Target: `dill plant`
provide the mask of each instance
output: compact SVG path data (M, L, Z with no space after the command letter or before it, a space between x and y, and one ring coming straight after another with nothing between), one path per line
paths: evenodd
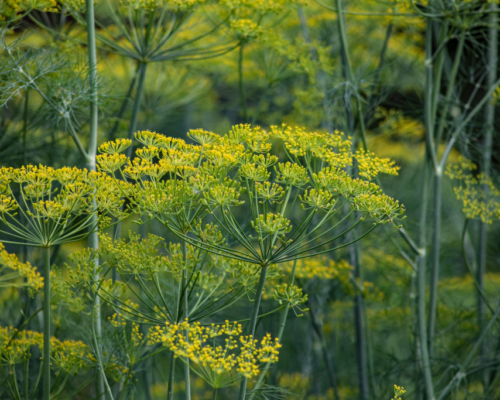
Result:
M341 134L309 132L297 127L272 127L270 133L249 125L237 125L228 134L221 136L202 130L192 130L187 134L196 144L188 144L182 140L171 138L149 131L138 132L134 137L145 146L136 150L133 160L122 153L133 143L128 140L121 139L101 145L99 149L102 153L98 158L99 169L115 179L119 187L128 187L122 193L130 202L129 211L159 221L182 240L183 259L188 260L188 246L213 255L255 266L254 273L257 283L254 302L246 333L254 336L264 286L269 269L278 264L334 251L347 246L367 235L378 225L388 223L396 224L405 210L398 202L380 192L379 187L368 180L381 173L395 174L397 170L393 163L363 151L352 153L350 140ZM184 318L191 318L187 288L195 275L185 268L181 276L178 297L176 301L178 311L182 306ZM372 223L363 233L351 240L345 240L346 234L370 218ZM357 160L362 179L352 179L344 169L351 167L353 158ZM287 303L297 296L282 288L278 288ZM241 376L240 398L245 398L247 377ZM337 215L347 204L352 210L344 216ZM358 211L362 217L352 222L349 216ZM252 213L249 224L240 212ZM272 153L273 141L276 149L283 159ZM206 228L219 233L207 234ZM210 222L205 229L202 225L205 221Z
M43 307L44 321L44 355L43 380L44 398L49 399L51 387L50 382L50 336L51 332L50 315L51 284L50 279L51 272L50 253L53 246L74 242L85 238L95 230L100 222L109 223L109 218L104 215L108 212L117 217L125 216L121 208L122 200L117 194L114 181L103 175L73 168L54 169L49 167L28 165L17 169L3 167L0 171L0 177L2 193L0 197L0 210L1 232L11 239L2 242L41 248L43 252L44 272L44 303ZM20 223L18 212L23 216L25 223ZM96 219L96 214L100 210L104 212ZM100 193L93 194L101 186Z

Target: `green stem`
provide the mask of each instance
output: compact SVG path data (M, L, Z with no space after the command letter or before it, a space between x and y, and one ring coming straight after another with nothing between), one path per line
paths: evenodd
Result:
M432 32L433 20L428 17L426 26L425 43L425 97L424 110L426 138L426 144L429 156L433 166L435 169L437 166L437 158L434 145L434 137L433 104L433 93L434 91L433 84L438 84L438 82L433 82L432 44Z
M430 361L429 357L426 324L426 303L425 299L426 287L426 239L427 201L429 173L428 157L426 156L424 161L422 191L422 195L420 215L419 237L420 253L418 258L417 281L417 310L419 331L420 353L426 391L428 400L435 400Z
M44 305L43 314L44 318L43 339L43 357L44 361L43 366L43 400L50 400L50 356L51 358L50 349L50 333L51 329L50 314L51 309L50 306L50 297L51 293L50 288L50 247L43 248L44 272Z
M251 317L248 328L248 335L255 336L255 332L257 320L258 313L262 297L264 285L266 280L268 265L261 266L261 270L256 292L256 296L253 307ZM245 400L246 395L247 379L246 377L242 377L240 385L239 395L238 400Z
M364 302L363 295L361 292L356 295L354 303L355 331L356 336L357 360L359 383L360 398L363 400L369 399L368 365L366 349L366 337L363 317L364 313ZM351 263L354 267L354 275L355 279L358 278L362 289L363 287L363 281L362 270L359 258L359 253L358 244L354 243L349 247L350 253Z
M183 252L185 267L183 271L183 275L182 279L183 283L182 287L184 288L183 301L184 314L186 319L190 318L189 317L189 307L188 284L188 274L187 265L188 261L187 256L187 246L186 241L183 241ZM183 364L184 368L185 390L185 400L191 400L190 373L189 358L186 358ZM187 331L185 334L185 340L189 342L189 336Z
M325 76L324 72L320 69L316 74L316 78L320 90L323 95L323 99L322 103L323 107L323 114L322 127L326 129L328 132L333 133L333 128L332 123L330 118L328 118L329 112L329 108L327 92L325 80ZM308 26L306 17L302 6L298 5L297 9L305 42L310 46L311 60L317 61L318 58L317 53L313 47L309 29Z
M127 107L128 102L130 98L136 82L139 70L139 63L131 81L128 89L124 99L123 100L119 110L116 116L116 120L112 128L108 134L108 141L114 140L116 132L118 129L120 121L124 114Z
M436 118L439 97L441 85L443 66L444 68L444 58L445 52L444 48L448 31L448 27L447 23L442 23L439 37L438 50L438 54L436 58L436 63L434 71L434 84L432 88L432 106L431 119L433 126L433 135L434 133L434 125Z
M479 253L477 276L478 285L477 306L478 329L481 333L484 328L484 302L481 295L484 293L484 276L486 271L487 249L487 224L481 220L480 230ZM488 34L489 38L488 55L488 86L494 85L497 78L498 56L498 30L497 26L498 20L498 16L496 12L498 9L496 2L491 2L489 8L492 12L489 16L489 23ZM490 175L492 152L492 145L495 117L495 106L491 102L486 105L485 116L485 121L486 133L484 141L483 160L483 172L485 177L489 179ZM480 349L480 363L486 363L486 350L487 342L483 339ZM489 373L486 368L483 372L483 384L486 392L489 382ZM483 187L485 205L489 203L489 185L485 184Z
M282 312L281 317L279 324L279 329L277 337L280 342L282 338L290 306L288 302ZM261 372L257 381L255 385L255 388L251 395L249 400L252 400L255 394L255 390L259 388L262 384L264 380L271 363L266 363L266 364ZM295 280L296 267L299 260L295 259L292 268L292 272L290 280L290 285L293 285Z
M472 361L474 357L479 350L483 342L489 331L495 323L500 314L500 306L498 306L496 311L489 323L481 333L480 336L469 353L465 361L459 366L459 370L454 376L449 383L445 388L440 394L437 400L442 400L446 398L451 391L452 391L454 387L459 385L461 380L466 377L466 372L467 368Z
M264 91L260 99L256 110L252 118L251 123L252 127L255 124L259 116L264 102L267 96L268 92L272 85L273 84L269 83L264 90Z
M313 328L317 335L321 345L321 348L325 362L327 367L331 385L334 390L334 396L335 400L339 400L338 385L334 367L330 356L328 350L327 344L324 336L322 324L318 320L310 300L308 303L308 305L311 318L311 323Z
M136 132L137 126L138 114L139 116L141 102L146 74L147 66L147 62L140 61L138 68L138 81L136 93L134 100L131 118L130 121L128 133L128 139L133 141L134 137L134 133ZM132 157L133 151L134 146L132 144L127 150L127 155L130 159Z
M167 400L172 400L173 398L174 383L175 365L175 360L176 360L175 356L173 352L171 352L171 356L169 368L168 389L167 396Z
M439 143L434 144L434 134L435 124L444 60L444 51L443 47L448 31L448 27L446 23L442 23L438 46L440 50L437 56L433 78L432 76L432 65L426 65L427 78L426 85L426 90L430 90L432 93L426 93L426 106L431 108L426 110L426 120L427 124L426 129L428 133L426 137L427 145L434 163L433 213L432 267L428 322L428 344L429 356L432 360L437 304L439 271L441 215L442 193L442 173L441 166L437 164L437 158L436 150ZM429 41L430 33L428 38L426 35L426 49L427 61L431 53L432 41ZM426 28L430 29L430 22Z
M216 400L217 396L217 388L213 388L213 391L212 400Z
M434 180L433 203L433 234L432 257L432 269L430 290L428 324L428 341L429 357L432 358L433 354L433 347L437 305L438 289L439 271L440 267L439 263L440 251L440 239L441 217L442 191L442 174L439 168L435 171Z
M243 63L244 43L243 41L240 45L238 61L239 86L241 104L243 112L243 117L245 123L247 120L247 111L245 94L243 84Z
M97 63L96 46L95 29L94 0L86 0L87 11L86 15L87 19L87 27L89 66L89 79L91 91L90 122L89 141L87 155L87 166L90 171L96 171L96 165L97 140L98 132L98 99L97 76ZM96 293L95 305L96 309L95 321L95 326L97 338L97 345L100 345L102 333L101 321L100 298ZM97 216L94 212L91 222L92 234L91 232L88 239L89 247L97 251L99 246L98 239L98 235L94 225L97 223ZM96 390L98 394L98 399L102 398L105 391L103 375L98 373L96 383ZM93 279L95 282L99 281L98 266L99 268L99 260L96 256L94 263ZM93 205L95 208L95 202L93 199Z
M465 40L465 33L462 33L460 37L458 47L456 51L455 58L448 82L447 90L446 92L443 110L440 119L437 133L435 143L437 148L441 142L445 125L445 120L448 114L455 85L456 78L462 57Z

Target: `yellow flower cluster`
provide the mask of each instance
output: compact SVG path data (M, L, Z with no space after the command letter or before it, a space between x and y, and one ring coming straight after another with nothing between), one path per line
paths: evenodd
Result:
M58 6L57 1L53 0L2 0L0 7L0 22L9 22L9 20L14 20L25 13L36 10L47 12L58 12Z
M70 283L64 278L59 270L52 268L50 272L51 280L51 303L55 305L61 306L75 313L79 313L85 310L86 306L84 297L79 292L75 293L72 289Z
M153 11L160 8L169 8L179 12L182 11L187 11L191 9L197 5L205 3L205 0L120 0L120 5L124 7L129 7L136 10Z
M232 30L236 33L237 37L241 40L247 40L251 38L253 39L257 38L263 34L263 29L255 22L249 19L232 19L229 25Z
M43 279L37 269L28 262L24 263L20 262L15 254L9 254L5 249L4 245L0 242L0 272L6 269L8 269L18 272L14 277L9 273L6 277L0 276L0 282L4 283L9 282L10 285L23 286L27 286L29 289L32 295L43 287ZM19 278L25 278L27 283L19 282L15 282L12 280L16 280Z
M252 225L261 243L274 248L278 239L287 244L286 235L293 229L284 215L286 206L293 206L296 201L288 201L293 190L300 194L298 203L314 212L322 211L334 215L336 204L345 201L349 202L355 210L375 219L377 223L395 222L405 210L396 200L382 194L379 187L368 180L380 173L397 174L397 168L388 159L380 159L371 153L360 151L352 153L352 142L341 133L309 132L302 128L285 126L272 127L270 133L258 127L242 124L234 126L226 135L219 135L199 129L190 131L187 136L197 144L189 144L182 140L170 138L154 132L142 131L135 134L136 139L145 146L136 151L137 156L131 161L121 152L131 143L120 140L103 145L100 149L104 153L98 156L99 168L118 182L125 182L121 193L131 201L130 210L158 220L179 232L193 231L191 224L183 226L183 218L188 208L203 215L221 211L227 224L234 225L235 221L229 210L244 203L241 197L244 191L250 202L253 218ZM279 157L271 153L273 144L284 147L286 159L280 162ZM362 178L353 179L346 170L352 166L355 159Z
M12 232L17 232L16 238L22 237L26 243L36 246L47 246L70 240L70 237L81 238L86 235L85 231L92 223L90 216L94 213L99 211L99 222L103 221L107 213L119 218L126 216L122 209L123 201L123 195L128 187L126 182L120 182L103 173L93 171L89 173L86 169L64 167L59 169L54 169L49 167L28 165L17 169L4 167L0 169L0 202L0 217L3 223L9 227ZM15 217L15 210L21 212L28 220L31 228L21 227ZM80 216L85 217L74 226L73 222ZM13 195L17 190L20 194L19 200ZM11 188L13 184L17 184L19 190Z
M462 203L462 209L467 218L472 219L478 218L485 223L492 223L493 218L500 218L500 191L494 184L491 178L482 173L474 175L473 171L477 170L477 166L469 160L463 157L459 157L458 163L449 165L445 173L452 179L459 181L459 185L454 187L454 191L457 197Z
M305 5L307 2L307 0L221 0L220 2L222 6L229 8L231 10L237 11L241 13L248 12L252 12L267 13L272 12L276 13L281 11L288 7L299 4Z
M400 396L407 392L406 391L403 387L402 387L395 385L394 386L395 397L390 400L401 400L401 398Z
M348 279L352 271L353 267L343 259L337 262L325 256L318 256L316 257L301 259L297 260L295 276L300 279L312 279L316 278L320 279L329 280L338 279L343 280ZM291 274L294 262L288 262L281 265L282 270L288 275Z
M376 176L380 173L383 173L393 175L397 175L398 173L399 167L395 166L394 162L387 159L381 159L375 156L375 154L370 152L366 152L362 150L358 150L354 156L357 161L357 165L359 170L359 175L368 179L370 179Z
M75 375L82 370L93 366L96 360L93 356L91 349L86 345L79 341L68 340L62 341L52 337L51 340L51 368L57 372L64 371L69 374ZM23 331L19 331L11 327L0 327L0 363L5 363L11 366L18 363L22 362L31 356L31 349L36 346L43 349L43 334L29 330Z
M276 338L273 342L269 333L259 342L251 336L243 336L241 324L227 322L221 325L202 326L198 323L190 324L187 320L179 324L171 324L167 323L165 327L156 326L150 336L150 344L161 343L169 348L178 357L189 358L190 365L197 374L215 388L218 388L231 385L242 376L249 378L259 374L259 365L263 363L273 363L278 361L278 350L281 346ZM224 345L219 345L215 342L224 338Z
M284 284L280 285L275 285L274 290L273 298L278 301L280 305L284 304L288 304L295 311L296 307L300 312L307 311L299 308L299 306L307 302L308 299L307 294L303 294L303 290L297 286L293 285ZM302 316L302 314L299 315L296 313L297 316Z

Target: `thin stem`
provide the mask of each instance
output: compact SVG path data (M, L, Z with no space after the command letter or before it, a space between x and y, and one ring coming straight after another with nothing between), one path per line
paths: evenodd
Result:
M214 387L213 389L212 400L216 400L217 396L217 388Z
M308 305L311 318L311 324L320 342L323 355L332 387L334 390L334 399L339 400L337 376L336 377L334 366L329 353L326 341L324 335L323 328L322 324L318 320L310 300L308 303Z
M257 108L253 116L251 121L251 125L254 125L256 122L259 116L264 102L267 96L268 92L272 85L272 83L269 83L264 90L258 103Z
M462 33L460 37L458 47L456 51L455 58L449 79L446 93L445 98L443 110L442 110L435 142L435 146L438 147L441 142L445 125L445 120L448 114L450 108L452 96L456 78L462 57L466 34Z
M44 272L44 304L43 315L44 319L43 338L43 396L43 400L50 400L50 342L51 320L50 309L51 311L50 302L50 298L51 294L50 287L50 247L43 248Z
M136 132L137 126L138 114L139 116L141 102L146 74L147 67L147 63L140 61L139 64L138 81L137 88L134 100L131 118L130 120L128 134L128 139L133 141L134 137L134 133ZM132 144L127 150L127 154L128 158L132 158L133 150L134 146Z
M322 125L328 132L333 133L333 128L332 123L330 118L328 118L329 114L328 93L326 87L325 76L324 71L318 70L316 74L316 79L321 92L323 95L323 99L322 103L323 107L323 116ZM307 24L307 20L302 6L298 5L297 9L305 42L310 46L311 60L317 61L318 57L316 49L313 47L309 29Z
M255 336L255 332L258 314L262 297L264 285L266 280L268 265L261 266L261 270L256 292L256 296L253 307L251 317L248 328L248 335ZM246 376L241 378L239 394L238 400L245 400L246 394L247 380Z
M417 300L418 326L420 349L420 354L424 377L425 386L428 400L435 400L434 391L432 378L432 374L429 356L428 347L426 323L426 306L425 302L426 282L426 237L427 203L428 187L429 171L428 158L426 154L424 162L422 186L422 195L420 215L420 224L419 228L420 244L420 253L418 257L417 284L418 299Z
M464 362L460 365L459 370L454 376L449 383L441 393L437 400L441 400L445 399L454 387L459 385L461 380L466 376L466 370L469 365L472 361L474 357L479 350L482 343L487 335L489 331L495 323L497 319L500 314L500 306L498 306L496 311L489 323L481 333L480 336L469 353L467 357Z
M477 276L478 287L477 306L478 329L481 333L484 328L484 301L482 295L484 292L484 278L486 270L487 252L487 224L481 220L480 230L479 253ZM497 78L498 56L498 30L497 26L498 20L498 16L496 12L498 8L497 3L493 2L489 6L489 10L493 12L489 16L489 22L488 34L489 38L488 55L488 85L494 85ZM495 106L490 102L486 105L485 116L485 124L486 132L484 142L482 166L484 175L488 179L490 176L493 138L495 115ZM480 363L486 363L486 350L487 342L483 339L480 349ZM489 382L489 373L486 368L482 375L483 383L486 392ZM486 206L489 200L489 186L487 183L483 186L484 199Z
M130 98L136 82L138 75L140 65L138 64L137 68L131 81L129 87L118 112L116 116L116 120L112 128L108 134L108 140L113 140L120 123L120 120L123 116L127 107L128 102Z
M245 43L243 41L240 45L238 61L239 86L241 104L243 113L243 118L246 123L247 120L247 112L246 101L243 83L243 61L244 47Z
M277 337L280 342L282 338L287 318L290 306L290 303L287 303L284 308L282 312L281 317L279 324L279 329ZM251 395L249 400L252 400L256 392L254 391L259 388L260 388L264 380L268 370L270 366L270 363L266 363L266 364L262 370L254 387L255 388ZM290 286L294 285L296 269L298 260L294 260L290 281Z

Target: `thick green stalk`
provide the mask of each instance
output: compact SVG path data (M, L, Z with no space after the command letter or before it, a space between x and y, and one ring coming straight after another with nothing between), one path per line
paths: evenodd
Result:
M449 111L455 83L463 52L464 45L465 41L465 33L463 32L460 37L457 50L456 51L455 58L450 75L448 81L444 104L441 114L438 129L436 136L435 143L437 148L441 142L444 129L446 124L445 121Z
M432 19L428 18L426 26L425 43L425 90L424 113L426 136L426 143L428 154L434 168L437 166L437 158L434 145L434 132L433 109L433 102L434 84L439 84L438 82L434 82L432 55L432 31L433 23Z
M128 133L128 139L133 141L134 137L137 127L137 123L142 97L147 68L147 63L140 60L138 68L138 80L136 92L133 105L132 113L129 126ZM132 157L133 151L134 146L132 144L127 150L127 155L130 159Z
M247 120L247 114L246 99L244 90L243 79L243 61L244 47L244 43L243 41L240 45L238 61L238 65L239 83L240 98L243 114L244 122L248 121Z
M217 388L213 388L213 391L212 400L216 400L217 396Z
M188 282L187 259L187 246L186 241L183 241L183 253L185 265L182 278L184 291L183 303L184 313L185 318L188 319L189 315L189 301L187 282ZM191 400L190 374L190 369L189 362L190 362L189 358L186 358L184 365L185 392L185 400ZM185 338L187 342L189 339L188 333L186 332Z
M263 290L266 279L268 267L267 265L261 266L261 270L256 292L256 298L254 299L254 303L250 320L248 327L248 335L255 336L255 331L257 322L258 312L259 310L263 292ZM246 395L247 379L246 377L242 377L240 384L239 396L238 399L241 400L245 400Z
M428 157L426 156L424 160L423 170L422 191L422 197L420 214L419 235L420 254L418 258L417 283L417 305L418 327L420 350L420 355L424 378L427 400L435 400L430 360L429 356L428 347L426 321L426 301L425 297L426 289L426 234L427 206L428 186L429 174Z
M498 8L496 2L491 2L488 9L490 9L488 34L489 38L488 55L488 87L494 85L497 78L498 59L498 32L497 28L498 18L497 12ZM484 291L484 277L486 270L487 246L487 224L481 221L480 230L479 253L477 276L479 287L477 298L477 309L478 327L480 333L484 328L484 302L481 295ZM483 156L483 174L489 179L491 166L493 133L495 128L494 124L495 116L495 106L489 102L486 106L485 115L485 122L486 132L484 141ZM480 349L480 354L481 362L485 363L487 341L483 339ZM485 204L487 204L489 199L489 187L486 183L483 188ZM489 374L487 368L483 372L483 383L486 391Z
M343 61L344 67L344 73L346 80L350 82L352 80L353 74L350 58L344 17L342 12L343 8L343 0L336 0L337 14L338 31L341 42L341 53Z
M281 318L279 324L279 328L277 337L280 342L282 338L287 318L290 306L291 304L287 303L281 314ZM269 368L271 363L266 363L266 364L261 372L257 381L255 385L255 389L258 389L262 384ZM298 260L296 259L293 264L291 277L290 280L290 285L294 285L295 278L296 268ZM251 395L249 400L252 400L255 394L254 391Z
M169 368L168 389L167 396L167 400L172 400L173 398L174 383L175 373L175 360L176 360L175 356L173 352L171 352L171 356Z
M429 304L428 341L429 356L432 360L436 316L438 291L440 247L441 210L442 198L442 171L440 165L434 164L433 212L433 231L432 254L432 269ZM426 136L427 144L433 153L433 157L437 157L437 150L439 143L434 144L434 131L438 104L438 100L441 84L442 73L444 62L444 50L442 47L446 39L448 28L446 23L442 23L438 46L441 49L437 55L434 79L432 87L431 109L426 111L426 115L430 114L430 118L426 127L431 133ZM430 49L431 43L426 42L426 54L430 54ZM426 79L430 79L429 75Z
M428 323L428 341L429 357L433 358L433 346L437 306L438 288L439 272L440 242L441 215L442 193L442 173L439 166L434 175L433 206L433 234L432 257L432 267L430 291Z
M43 338L43 400L50 400L50 359L51 361L50 346L51 318L50 311L51 311L50 304L51 289L50 286L50 247L45 247L43 250L44 272L44 298L43 315L44 319Z
M89 141L87 155L87 166L90 171L96 171L96 166L97 138L98 134L98 99L97 76L97 61L96 48L95 27L94 4L94 0L86 0L86 6L87 27L89 66L89 82L91 91L90 120ZM100 298L96 293L95 304L95 328L98 346L100 344L102 335ZM89 236L88 241L89 247L97 251L99 246L97 230L95 226L97 222L97 216L95 213L92 217L91 229L93 229ZM97 374L96 389L98 399L103 398L105 391L105 386L102 374ZM93 278L96 283L99 279L99 275L97 271L99 266L99 260L97 256L94 260L94 267ZM93 204L95 207L95 200Z
M364 301L362 293L358 293L355 298L354 306L355 326L357 358L358 375L359 383L360 400L367 400L370 396L369 392L368 369L368 360L366 350L366 339L364 321ZM350 253L351 263L354 267L354 278L360 280L361 287L363 287L363 283L362 272L358 252L358 247L356 242L349 247Z

